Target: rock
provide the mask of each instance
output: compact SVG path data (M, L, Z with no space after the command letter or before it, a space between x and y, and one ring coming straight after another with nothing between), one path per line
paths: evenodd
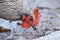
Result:
M8 20L14 20L12 21L17 20L21 19L20 18L20 14L25 13L31 14L30 13L30 11L27 4L25 0L0 0L0 18L2 18Z
M3 28L1 25L0 28L0 32L4 33L7 32L5 33L10 32L11 32L11 30L6 28Z

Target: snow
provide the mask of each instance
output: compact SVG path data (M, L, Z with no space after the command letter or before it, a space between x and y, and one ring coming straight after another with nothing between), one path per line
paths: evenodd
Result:
M60 31L55 31L57 32L52 32L52 33L46 36L38 38L39 39L32 39L35 40L60 40Z

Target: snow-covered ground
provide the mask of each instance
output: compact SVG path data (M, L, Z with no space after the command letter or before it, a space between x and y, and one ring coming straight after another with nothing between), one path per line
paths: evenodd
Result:
M57 32L52 32L52 33L46 36L38 38L39 39L32 39L35 40L60 40L60 31L55 31Z
M40 21L37 27L38 28L39 33L36 33L31 27L30 29L23 29L21 26L17 25L17 22L20 22L20 21L13 21L11 23L9 23L9 20L0 19L0 26L2 26L9 29L11 29L13 31L10 33L10 35L5 36L5 39L4 40L6 39L7 40L7 39L11 39L11 40L60 40L60 31L57 31L53 29L60 29L60 14L59 14L59 11L56 8L60 7L60 5L59 5L60 1L59 0L27 0L27 1L25 0L27 2L27 4L29 6L30 10L33 10L33 9L38 6L38 7L47 7L51 9L41 9L39 10L41 16L40 16ZM38 39L35 39L38 38ZM6 39L6 38L8 38ZM37 35L38 35L38 36ZM2 39L1 40L2 40Z

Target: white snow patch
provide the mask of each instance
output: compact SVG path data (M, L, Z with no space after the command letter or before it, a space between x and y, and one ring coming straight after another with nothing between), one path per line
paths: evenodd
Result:
M46 36L38 38L39 39L32 39L35 40L60 40L60 31L55 31L57 32L52 32L52 33Z

